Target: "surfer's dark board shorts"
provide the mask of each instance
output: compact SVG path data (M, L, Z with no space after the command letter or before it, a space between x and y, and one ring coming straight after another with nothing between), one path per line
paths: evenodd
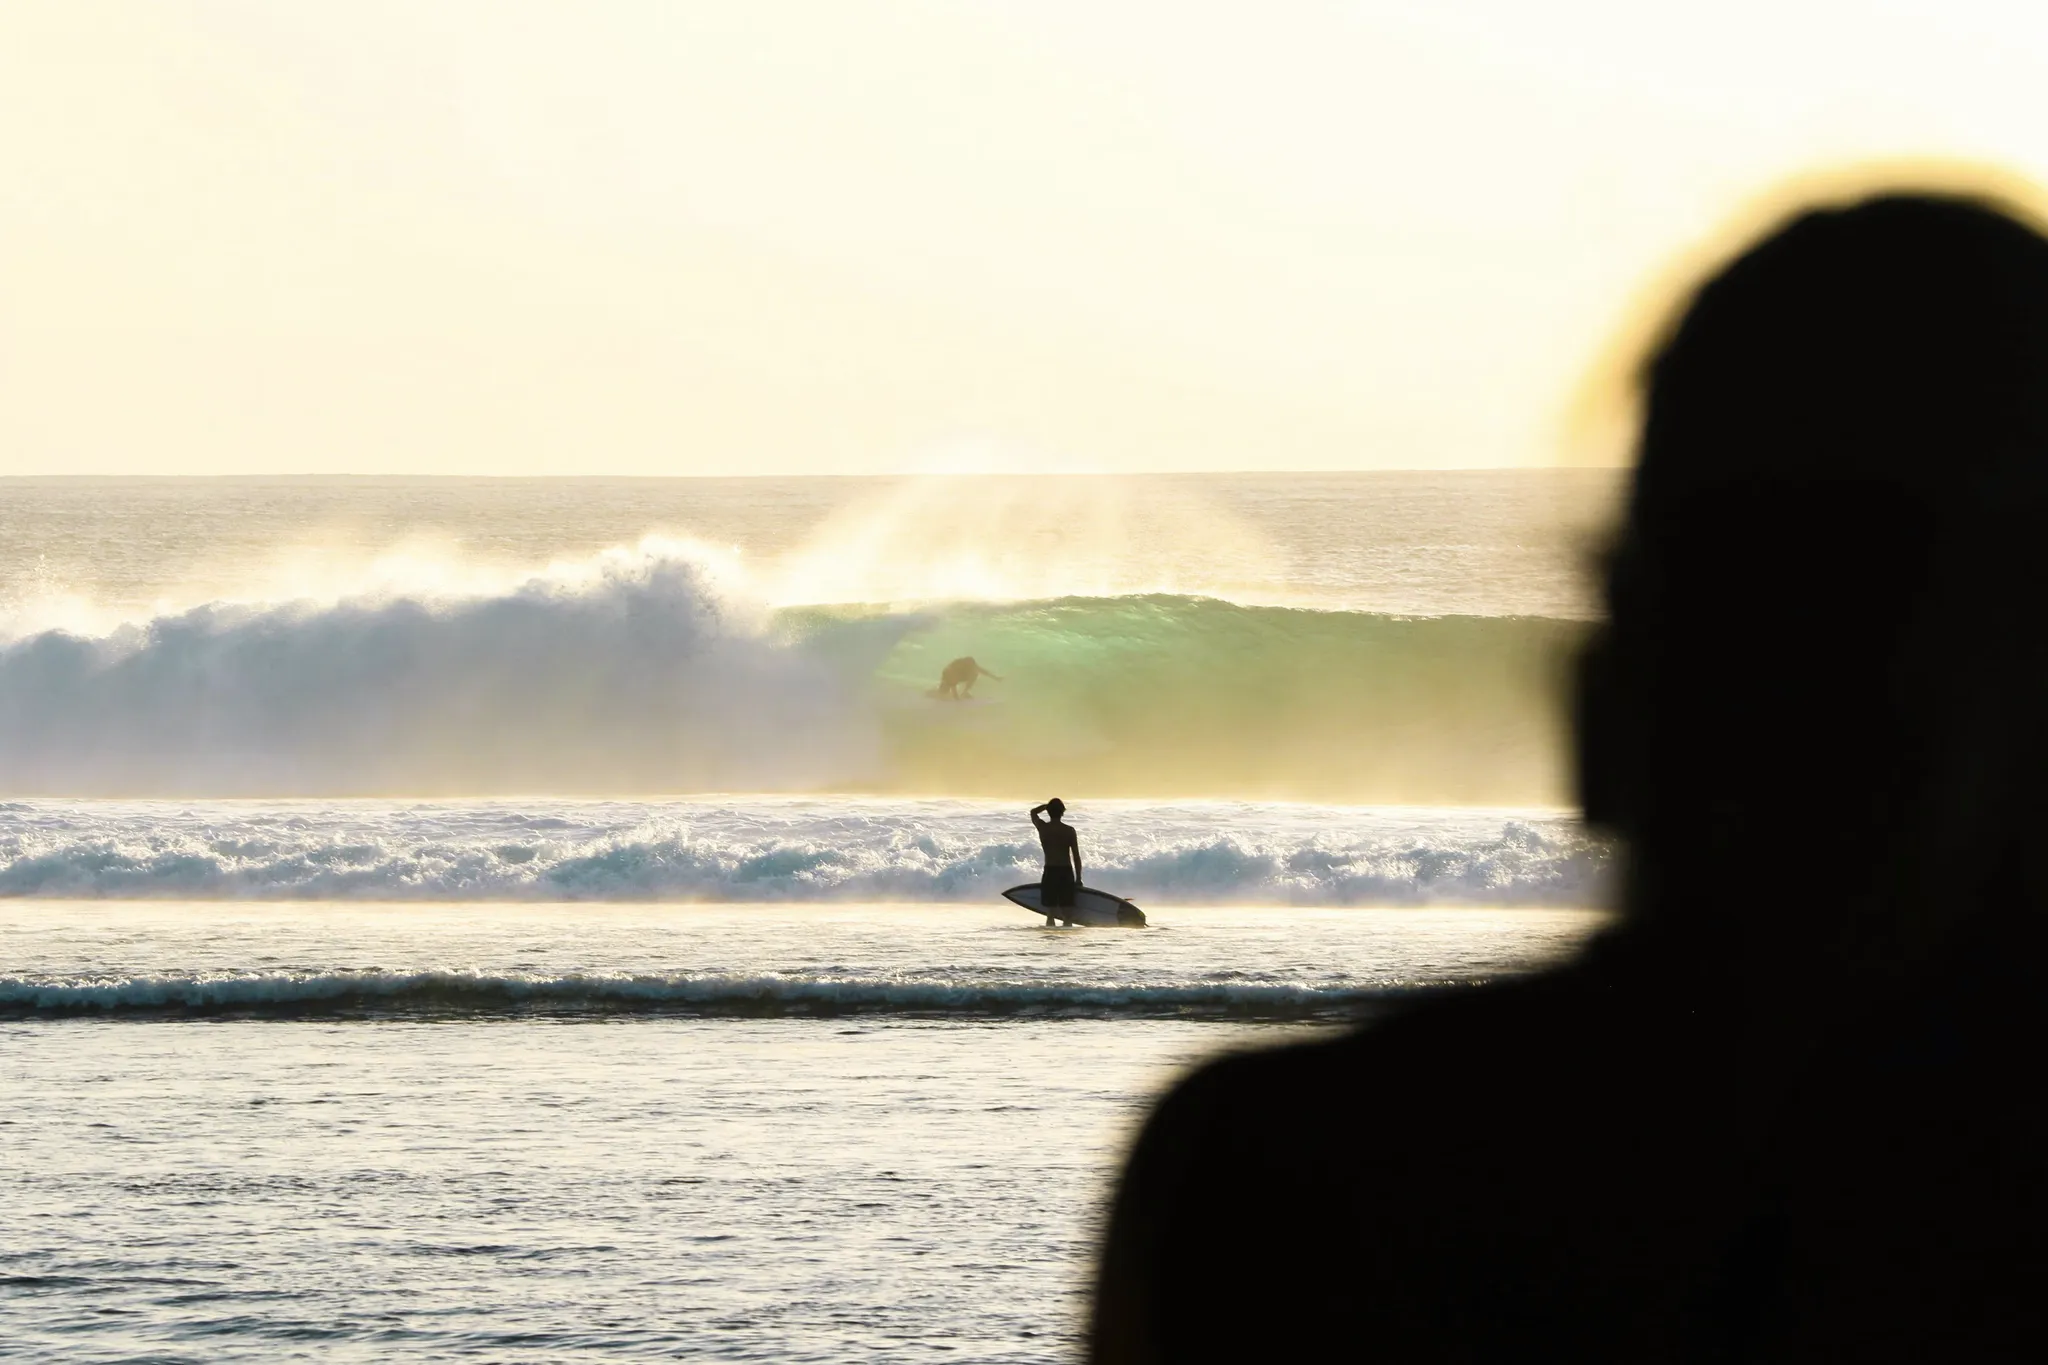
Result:
M1041 904L1048 908L1070 908L1074 905L1077 884L1070 867L1046 867L1041 882Z

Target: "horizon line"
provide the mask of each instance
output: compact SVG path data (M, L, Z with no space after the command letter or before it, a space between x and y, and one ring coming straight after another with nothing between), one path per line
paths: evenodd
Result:
M382 472L378 473L0 473L0 483L75 483L136 481L299 482L303 483L484 481L637 482L694 480L845 479L1113 478L1266 477L1338 477L1403 474L1542 473L1623 473L1630 465L1557 464L1390 467L1355 469L1292 469L1088 471L1082 470L813 472L793 473L517 473L511 474Z

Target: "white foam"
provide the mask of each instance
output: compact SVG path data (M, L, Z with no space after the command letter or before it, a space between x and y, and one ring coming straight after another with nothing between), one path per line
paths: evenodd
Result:
M877 729L856 687L895 638L888 625L837 640L831 660L774 637L758 612L724 590L714 564L688 546L655 541L509 581L430 582L414 575L351 597L280 604L213 603L91 635L50 630L0 647L0 778L11 792L229 795L808 788L857 782L877 761Z
M413 900L960 901L986 898L1038 875L1042 855L1019 810L979 801L757 798L653 802L325 803L303 802L12 802L0 807L0 896ZM1582 906L1602 904L1609 854L1565 819L1548 814L1389 808L1328 808L1228 802L1146 803L1092 803L1079 813L1090 880L1146 902L1239 904Z

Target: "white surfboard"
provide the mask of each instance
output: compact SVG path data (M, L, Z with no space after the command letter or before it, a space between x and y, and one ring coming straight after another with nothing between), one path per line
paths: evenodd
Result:
M1048 910L1042 904L1040 883L1033 883L1011 888L1001 893L1008 899L1026 909L1068 923L1093 927L1145 927L1146 919L1143 912L1130 901L1090 887L1077 887L1073 905Z

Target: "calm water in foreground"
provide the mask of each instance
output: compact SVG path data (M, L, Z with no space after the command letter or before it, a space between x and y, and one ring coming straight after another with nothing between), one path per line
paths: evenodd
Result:
M1316 1032L1405 988L1492 978L1569 951L1597 921L1577 911L1212 909L1160 912L1147 932L1046 931L1020 914L984 906L266 905L14 901L0 916L8 974L0 986L0 1208L0 1337L19 1358L77 1361L696 1358L849 1361L948 1353L981 1362L1071 1359L1107 1182L1143 1103L1182 1066L1219 1050Z

